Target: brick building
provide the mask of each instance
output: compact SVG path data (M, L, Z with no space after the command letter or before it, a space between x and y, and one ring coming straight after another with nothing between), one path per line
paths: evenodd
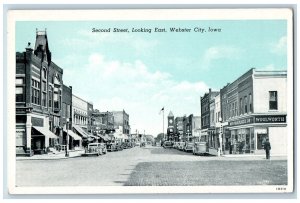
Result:
M220 93L217 91L213 91L210 89L209 88L209 92L204 94L204 96L200 98L201 102L201 137L202 141L206 141L207 142L209 147L212 147L213 144L212 144L216 137L214 125L215 121L214 120L214 108L215 110L214 104L215 100L214 102L215 97Z
M287 155L287 136L293 136L287 134L287 125L286 121L287 111L287 94L287 71L260 71L252 68L233 82L221 89L221 111L224 127L223 141L225 146L225 153L236 153L240 154L247 153L252 153L259 154L264 153L263 146L265 140L269 137L272 148L272 154L283 155Z
M123 134L128 135L130 134L129 116L126 112L125 112L125 110L121 111L112 111L112 112L114 119L114 129L119 129L119 126L121 126L123 130L122 129L123 133Z
M29 42L26 51L21 53L19 52L16 53L16 105L16 151L17 155L23 156L46 152L62 139L62 124L61 119L63 76L63 70L52 61L51 54L49 47L47 35L46 31L36 31L36 39L34 48L31 48L31 44Z

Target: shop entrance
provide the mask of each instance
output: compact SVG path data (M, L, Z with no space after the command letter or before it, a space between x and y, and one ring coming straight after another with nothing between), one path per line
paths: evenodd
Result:
M268 134L266 133L258 133L257 136L257 147L258 151L260 149L264 149L264 142L265 142L267 138L269 138Z
M41 154L45 153L45 136L38 136L34 135L36 136L32 136L31 143L31 147L35 155L36 154Z

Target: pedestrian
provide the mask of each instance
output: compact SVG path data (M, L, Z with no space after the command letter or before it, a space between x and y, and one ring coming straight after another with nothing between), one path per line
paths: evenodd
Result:
M270 154L271 146L268 138L267 138L264 144L264 148L266 152L266 159L270 159Z

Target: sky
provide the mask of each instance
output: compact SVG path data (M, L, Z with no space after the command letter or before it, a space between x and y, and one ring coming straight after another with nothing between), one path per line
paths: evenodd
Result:
M73 87L73 94L93 103L95 109L102 111L125 110L129 115L129 123L131 127L131 132L139 131L156 136L163 131L163 117L159 112L164 106L165 124L165 133L167 125L167 116L171 110L175 116L191 115L200 116L200 99L209 89L218 90L236 79L251 68L270 70L287 70L287 25L285 20L238 20L224 21L201 20L197 21L92 21L86 22L48 21L24 21L16 23L16 51L23 52L30 41L34 47L36 30L47 30L49 47L52 54L52 61L64 70L63 83ZM170 28L189 28L192 32L170 32ZM112 32L113 28L128 28L129 32L121 33ZM132 29L144 29L142 28L152 29L152 33L144 32L132 32ZM92 32L92 28L103 29L111 28L111 32ZM222 32L208 32L209 28L220 28ZM167 32L154 32L154 28L165 28ZM206 32L193 32L194 28L203 28Z

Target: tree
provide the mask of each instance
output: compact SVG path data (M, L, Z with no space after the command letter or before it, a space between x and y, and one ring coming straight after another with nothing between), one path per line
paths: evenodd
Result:
M155 139L156 139L156 143L157 142L163 141L164 135L163 137L163 133L159 133Z

